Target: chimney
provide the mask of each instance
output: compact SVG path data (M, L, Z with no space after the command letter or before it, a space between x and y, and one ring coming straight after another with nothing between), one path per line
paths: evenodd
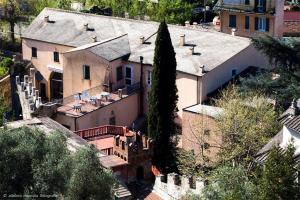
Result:
M140 39L140 44L144 44L145 40L144 36L141 36Z
M89 29L88 23L85 23L84 26L84 30L88 31Z
M289 110L289 114L292 116L295 116L299 114L299 109L297 103L297 102L294 98L289 109L287 110Z
M204 74L205 73L205 69L204 71L205 66L203 64L201 67L200 65L201 73Z
M185 21L185 26L190 26L190 22L189 21Z
M93 36L93 38L92 36L93 42L97 42L97 36Z
M190 55L193 55L194 53L194 47L190 47L189 50Z
M183 35L180 35L180 46L185 46L185 34L181 34Z
M44 17L44 22L48 23L49 21L49 16L48 15Z

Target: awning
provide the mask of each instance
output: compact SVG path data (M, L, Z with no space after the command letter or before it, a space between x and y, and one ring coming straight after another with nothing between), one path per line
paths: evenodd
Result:
M47 65L48 70L53 71L51 72L63 73L63 69L60 67L51 65Z

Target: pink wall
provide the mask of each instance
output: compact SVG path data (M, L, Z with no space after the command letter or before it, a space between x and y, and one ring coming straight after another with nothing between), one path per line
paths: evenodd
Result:
M115 117L117 125L122 126L131 126L133 122L137 119L138 115L138 108L139 94L135 93L131 95L120 100L98 109L92 112L86 114L80 117L76 118L76 129L75 126L75 117L68 116L62 113L57 113L55 120L61 124L69 126L72 131L86 129L103 125L108 125L110 117Z
M31 61L32 63L38 71L42 74L45 79L45 80L41 81L46 84L47 89L46 93L49 98L50 92L50 84L48 83L50 76L51 72L48 68L48 66L53 66L57 68L59 68L63 70L64 63L63 62L62 53L69 50L73 48L74 47L69 47L61 45L53 44L34 40L26 39L23 38L22 43L22 45L23 59ZM54 63L53 52L56 51L60 53L60 61L59 63L55 62ZM31 48L36 46L37 50L37 58L32 58L32 53Z

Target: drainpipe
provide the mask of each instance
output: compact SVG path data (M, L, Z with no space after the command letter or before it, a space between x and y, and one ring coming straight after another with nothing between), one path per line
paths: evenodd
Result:
M143 116L143 111L144 109L143 106L144 108L143 103L143 97L144 93L143 86L143 56L140 56L140 64L141 68L140 77L140 116Z

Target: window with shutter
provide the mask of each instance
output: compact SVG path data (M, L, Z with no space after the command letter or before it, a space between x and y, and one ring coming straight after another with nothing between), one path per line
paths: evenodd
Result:
M245 29L249 29L250 25L250 17L249 16L245 16Z
M90 67L87 65L83 65L83 79L88 80L90 79Z
M255 17L255 30L258 30L258 17Z
M229 15L229 27L234 28L236 28L236 15Z
M119 81L123 79L123 68L124 67L120 66L118 67L117 68L117 81Z
M36 47L32 47L32 56L33 58L37 58L37 48Z
M266 18L266 31L269 32L270 26L270 19L268 18Z
M54 52L53 54L54 58L54 62L59 62L59 53L58 52Z

